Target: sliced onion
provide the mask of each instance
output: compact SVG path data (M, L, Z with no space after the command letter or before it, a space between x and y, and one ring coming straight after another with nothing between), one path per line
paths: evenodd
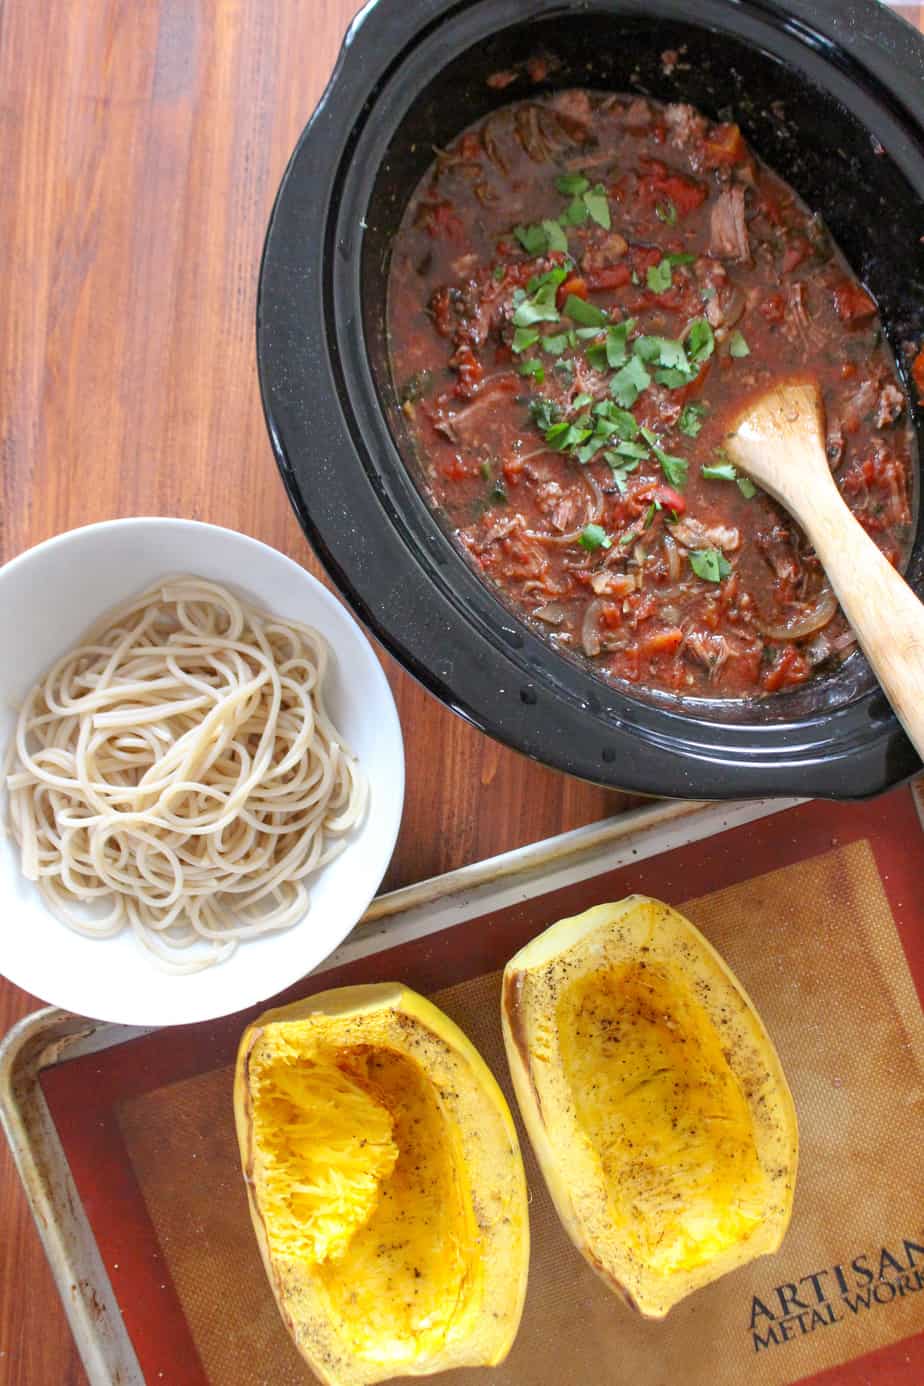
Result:
M533 616L537 619L553 625L559 625L565 618L567 613L563 605L558 602L550 602L532 612Z
M585 527L590 524L598 523L602 517L604 504L603 494L595 478L587 471L583 471L580 476L592 493L592 504L587 516L580 526L564 534L554 534L532 530L525 531L526 537L545 543L560 545L574 544L579 540Z
M778 624L765 624L755 620L755 627L767 638L781 641L802 639L825 627L834 616L837 610L837 600L830 588L824 587L812 606L803 610L801 614L786 623Z
M600 654L601 649L601 636L599 624L599 619L603 604L600 599L595 599L588 605L582 622L581 637L582 647L586 655L593 657Z

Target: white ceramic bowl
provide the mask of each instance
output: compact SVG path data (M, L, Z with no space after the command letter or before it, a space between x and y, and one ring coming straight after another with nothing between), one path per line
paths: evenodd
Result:
M109 608L169 573L188 572L225 583L278 615L313 626L326 637L334 654L326 698L335 723L357 754L370 782L370 808L343 852L312 881L308 916L287 930L242 944L230 959L198 973L179 976L163 972L128 932L110 940L91 940L73 932L49 914L37 890L21 873L16 844L4 834L0 839L0 973L25 990L66 1009L107 1021L151 1026L199 1021L229 1014L272 996L313 970L355 926L376 891L393 852L403 806L404 763L402 736L392 693L367 637L340 601L297 564L259 541L225 529L180 518L138 518L106 522L67 532L22 554L0 570L0 755L6 750L20 700L56 658L78 642L85 629Z

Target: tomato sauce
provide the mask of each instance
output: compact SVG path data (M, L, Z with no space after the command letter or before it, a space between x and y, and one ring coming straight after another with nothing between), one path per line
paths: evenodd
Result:
M812 549L789 515L736 471L722 450L731 410L777 375L811 372L825 397L829 462L846 503L894 564L903 562L911 536L914 447L907 400L872 299L852 273L818 217L748 149L736 124L714 124L688 106L573 89L502 107L439 153L408 205L395 242L388 286L392 370L424 486L476 568L558 649L584 659L601 676L687 696L738 697L790 689L843 657L855 642Z

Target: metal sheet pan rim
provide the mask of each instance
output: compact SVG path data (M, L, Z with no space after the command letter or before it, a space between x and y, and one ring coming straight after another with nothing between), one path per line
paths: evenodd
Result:
M123 1323L116 1297L82 1206L38 1080L41 1071L66 1055L73 1057L114 1046L149 1032L148 1027L130 1027L94 1021L48 1006L23 1018L0 1042L0 1125L4 1132L91 1386L144 1386L143 1374ZM461 924L490 907L505 905L724 831L729 827L786 810L804 801L794 799L710 804L685 801L659 802L522 847L377 897L351 936L313 975L417 937Z

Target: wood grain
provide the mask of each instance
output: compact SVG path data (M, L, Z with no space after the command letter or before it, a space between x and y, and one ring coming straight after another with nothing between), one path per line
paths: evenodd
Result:
M0 561L61 530L105 518L134 514L183 515L235 527L277 547L319 574L277 480L260 410L253 349L253 320L258 259L271 200L293 143L320 95L355 4L349 0L0 0L0 323ZM407 734L408 788L403 828L387 885L397 885L618 811L627 800L545 770L485 739L445 710L383 656ZM70 1386L86 1382L5 1146L0 1153L0 1386ZM35 999L0 981L0 1034L35 1005Z
M130 514L183 515L234 527L272 544L321 575L277 480L260 408L253 345L257 267L271 201L292 146L323 88L356 3L351 0L89 0L0 4L0 256L0 319L4 326L0 348L0 560L74 525ZM403 828L387 885L411 881L615 812L626 800L558 775L494 744L445 710L383 654L408 739L408 787ZM4 1386L56 1386L85 1380L5 1146L0 1153L0 1383ZM0 1034L38 1003L0 981Z

